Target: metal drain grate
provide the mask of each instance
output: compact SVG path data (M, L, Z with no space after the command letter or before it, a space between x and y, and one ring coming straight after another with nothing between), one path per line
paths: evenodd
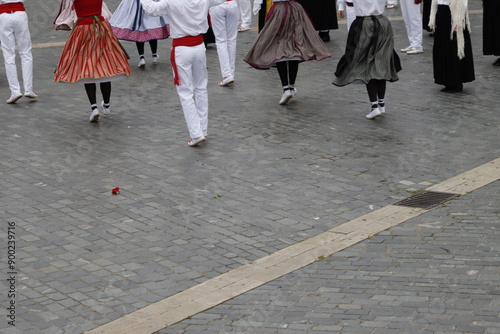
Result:
M429 191L422 191L406 199L400 201L394 204L395 205L417 208L429 209L441 204L454 198L459 197L459 194L448 193Z

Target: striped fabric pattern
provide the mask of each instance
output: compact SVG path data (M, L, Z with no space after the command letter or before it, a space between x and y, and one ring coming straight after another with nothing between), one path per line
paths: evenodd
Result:
M81 80L87 82L92 79L100 82L104 78L112 79L117 76L129 76L131 72L127 57L114 34L109 23L105 20L101 21L96 18L89 24L77 25L69 37L63 49L55 74L55 82L64 82L75 83Z

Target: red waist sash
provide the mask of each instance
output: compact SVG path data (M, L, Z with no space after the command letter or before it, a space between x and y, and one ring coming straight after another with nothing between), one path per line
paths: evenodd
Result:
M25 11L25 8L22 2L16 2L18 3L14 3L2 4L0 6L0 14L7 13L13 13L17 11Z
M104 21L104 20L103 16L99 15L95 15L95 16L82 17L78 17L77 23L76 24L77 26L82 25L89 25L94 23L98 20L100 21Z
M199 35L195 36L187 36L179 38L173 39L172 44L172 48L170 58L174 74L174 85L180 86L180 81L177 67L175 59L175 47L180 46L186 46L190 47L199 45L204 42L203 35Z

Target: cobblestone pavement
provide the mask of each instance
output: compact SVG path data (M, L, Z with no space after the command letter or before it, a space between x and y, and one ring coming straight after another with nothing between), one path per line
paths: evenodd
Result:
M1 253L0 272L7 277L6 242L8 222L16 222L16 327L9 326L6 319L8 280L2 279L0 330L7 333L81 333L357 217L500 156L498 112L499 69L490 65L495 58L481 55L482 14L471 14L476 81L465 85L464 92L452 95L439 92L441 87L432 83L431 38L424 34L425 54L413 56L401 55L403 68L398 83L388 84L387 116L371 121L363 119L369 108L363 86L334 87L331 83L335 66L342 53L346 36L345 26L331 33L331 59L301 64L297 83L298 95L286 106L277 105L282 92L276 71L257 71L238 61L234 86L217 87L220 77L215 46L208 47L210 120L208 141L196 149L187 147L188 136L168 61L170 40L160 42L161 63L137 69L134 44L123 42L130 55L133 77L113 83L112 116L101 117L98 124L88 123L89 107L83 86L53 83L53 73L68 32L54 32L52 24L58 0L27 2L34 47L36 101L19 100L15 105L1 105L0 143ZM432 227L418 227L423 221L415 220L218 307L164 331L201 331L274 333L285 329L260 324L288 324L287 333L324 330L322 326L332 326L330 332L345 322L352 332L384 332L382 323L403 324L400 314L410 318L405 327L394 327L394 331L415 331L414 324L422 324L422 332L448 331L455 317L463 319L452 332L498 332L498 297L498 266L491 267L496 255L494 245L498 223L498 183L451 203L452 213L466 213L464 231L455 231L460 215L446 216L446 207L426 215L429 225L453 232L432 235ZM387 12L394 17L395 48L407 46L406 34L399 10ZM237 59L242 59L257 34L253 31L239 34ZM4 74L0 78L0 98L10 95ZM274 311L292 302L312 309ZM465 230L486 245L466 245ZM372 290L366 284L370 265L376 265ZM481 0L470 0L470 9L481 10ZM421 322L414 320L435 313L437 317ZM120 1L110 0L107 5L114 11ZM315 321L299 312L320 314ZM420 285L423 296L410 294ZM112 196L113 187L121 187L120 195ZM387 267L394 275L382 276ZM259 307L267 302L272 310ZM347 312L348 318L333 317ZM408 291L408 296L391 292ZM490 248L493 254L480 254Z
M498 232L499 222L500 180L481 189L382 233L350 248L256 289L205 312L158 332L158 334L191 333L287 333L462 333L500 333L500 277L499 254L500 236Z

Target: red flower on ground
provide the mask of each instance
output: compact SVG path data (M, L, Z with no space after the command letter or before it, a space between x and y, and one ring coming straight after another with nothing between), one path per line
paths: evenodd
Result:
M118 187L115 188L111 190L113 191L111 191L113 195L118 195L120 192L120 188Z

